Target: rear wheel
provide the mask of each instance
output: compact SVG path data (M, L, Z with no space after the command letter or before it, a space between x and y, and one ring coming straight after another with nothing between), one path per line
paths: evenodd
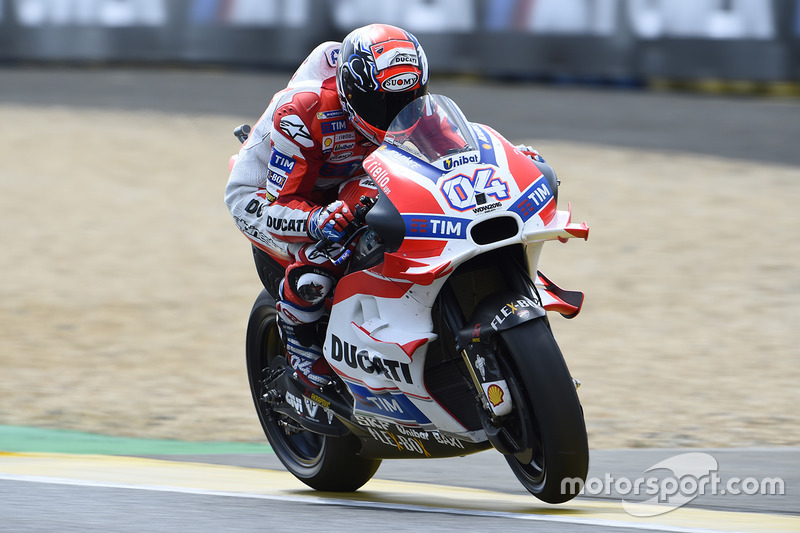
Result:
M498 361L506 378L515 408L504 426L521 451L505 457L513 472L526 489L538 498L549 503L562 503L573 498L583 485L588 469L588 445L583 413L571 376L558 346L545 319L535 319L500 333L498 348Z
M357 454L359 447L358 439L352 435L338 438L320 435L304 429L289 417L271 410L264 398L269 391L266 384L279 374L286 366L285 348L279 336L274 299L264 290L254 304L248 323L246 349L248 376L253 399L263 429L275 453L287 469L304 483L316 490L342 492L356 491L374 475L381 461L361 458Z

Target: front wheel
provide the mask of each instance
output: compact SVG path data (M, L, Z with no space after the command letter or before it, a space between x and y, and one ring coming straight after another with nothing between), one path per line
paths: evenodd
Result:
M248 323L246 349L248 377L253 398L263 430L275 453L287 469L302 482L314 489L323 491L348 492L357 490L373 476L382 461L361 458L357 454L359 444L358 439L352 435L338 438L320 435L304 429L288 416L273 411L263 399L268 392L267 383L286 367L285 348L278 331L275 303L267 292L263 291L254 304Z
M573 498L583 485L588 471L588 444L583 413L571 376L559 348L545 319L540 317L500 333L498 348L498 361L507 380L515 407L505 425L521 451L512 455L506 455L506 459L515 475L528 491L541 500L550 503L562 503Z

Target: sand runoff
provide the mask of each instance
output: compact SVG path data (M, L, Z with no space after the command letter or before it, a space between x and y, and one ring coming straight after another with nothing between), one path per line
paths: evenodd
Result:
M122 436L192 440L264 441L247 387L243 344L247 315L259 288L247 241L238 233L223 202L228 156L238 148L231 129L253 118L40 108L0 105L0 235L3 252L0 256L0 423L87 431ZM574 219L591 225L590 240L547 244L540 268L560 286L586 292L584 311L573 321L552 317L556 335L572 371L582 382L581 393L592 448L800 445L799 378L800 258L800 168L673 153L611 148L535 139L511 139L535 145L556 169L561 180L560 208L572 202Z

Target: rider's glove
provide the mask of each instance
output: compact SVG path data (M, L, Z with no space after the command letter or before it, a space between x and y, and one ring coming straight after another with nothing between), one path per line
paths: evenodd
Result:
M525 155L529 157L534 161L542 163L547 163L544 159L539 153L538 151L531 147L526 145L521 144L514 147Z
M346 236L349 226L354 220L353 214L344 201L337 200L325 207L318 208L310 214L308 221L308 233L310 237L318 241L326 240L332 243L338 243Z

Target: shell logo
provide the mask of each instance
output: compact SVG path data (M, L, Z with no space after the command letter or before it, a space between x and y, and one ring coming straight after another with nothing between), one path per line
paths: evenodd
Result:
M503 402L504 392L500 386L496 384L493 384L488 387L487 392L487 396L492 405L496 407Z

